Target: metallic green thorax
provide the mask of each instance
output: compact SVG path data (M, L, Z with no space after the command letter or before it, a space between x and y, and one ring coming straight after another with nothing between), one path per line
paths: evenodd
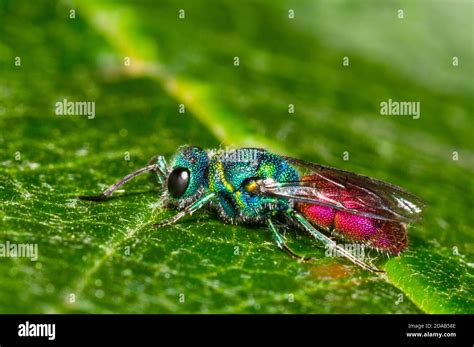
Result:
M184 194L176 203L197 195L215 193L214 203L223 218L251 221L256 218L264 217L269 213L288 209L288 201L253 194L248 184L254 179L271 179L277 182L295 181L299 179L299 175L296 170L281 157L262 149L244 148L231 151L206 151L197 147L186 146L180 149L171 164L171 169L179 167L187 168L190 173L190 182ZM271 204L272 208L268 208Z

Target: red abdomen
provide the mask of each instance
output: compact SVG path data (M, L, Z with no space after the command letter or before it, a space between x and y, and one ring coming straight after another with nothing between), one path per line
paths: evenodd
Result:
M315 225L332 230L346 240L351 241L392 253L398 253L407 246L406 227L403 223L366 217L341 210L337 210L326 206L304 203L296 203L296 209ZM334 185L328 185L326 180L314 175L303 177L303 180L310 180L315 186L321 194L321 201L324 202L324 197L328 198L328 202L331 200L340 203L347 208L359 210L362 212L368 212L359 208L358 199L357 200L359 191L354 191L344 188L335 188Z

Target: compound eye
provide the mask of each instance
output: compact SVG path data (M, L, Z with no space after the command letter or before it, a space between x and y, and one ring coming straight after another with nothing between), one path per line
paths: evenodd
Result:
M188 169L183 167L178 167L173 170L168 178L167 187L169 192L172 197L176 198L180 198L185 192L189 184L190 174Z

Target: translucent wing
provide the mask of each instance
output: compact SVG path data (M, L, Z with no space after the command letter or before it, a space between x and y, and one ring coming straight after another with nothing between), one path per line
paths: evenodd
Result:
M408 223L420 218L422 210L425 205L421 199L399 187L376 179L337 169L288 157L284 157L288 162L296 167L305 168L307 172L299 181L283 182L277 182L265 180L258 183L259 194L285 198L298 202L325 206L363 216L371 218Z

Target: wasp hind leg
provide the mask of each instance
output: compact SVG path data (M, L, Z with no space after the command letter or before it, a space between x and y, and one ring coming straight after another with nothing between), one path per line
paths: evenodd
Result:
M295 223L300 225L306 230L314 237L325 245L331 247L352 262L360 267L373 273L384 273L384 271L378 269L364 262L345 249L341 247L333 240L321 232L317 229L301 214L294 210L288 210L287 213L288 217Z
M313 261L315 259L312 257L308 257L299 255L290 248L288 246L286 242L283 237L278 231L269 217L267 221L268 228L270 229L278 247L279 248L287 253L291 256L298 259L299 260L305 262Z

